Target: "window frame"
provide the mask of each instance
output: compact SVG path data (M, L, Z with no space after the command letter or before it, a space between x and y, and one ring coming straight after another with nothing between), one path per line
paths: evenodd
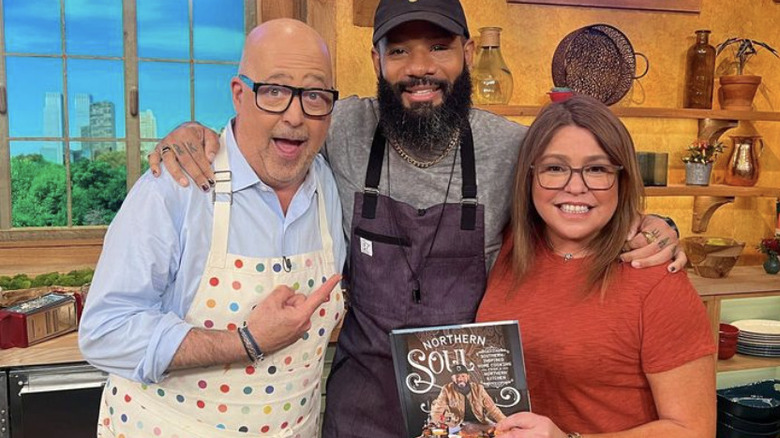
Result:
M63 106L63 138L25 137L14 137L13 141L35 140L39 141L52 140L61 141L65 150L69 151L70 143L82 141L109 141L124 142L125 146L128 191L139 177L142 162L141 147L144 142L157 142L160 138L142 138L140 132L140 112L138 103L139 63L143 61L159 62L164 61L187 62L189 66L190 120L195 120L195 97L194 70L196 64L219 65L237 65L239 60L231 61L194 60L193 33L193 0L188 0L189 55L188 59L138 58L136 0L122 0L123 52L121 57L111 56L71 55L65 52L65 0L60 0L60 36L63 47L62 53L53 55L6 52L5 40L4 0L0 0L0 242L31 240L91 239L103 238L108 225L94 226L72 225L72 204L70 161L70 154L66 152L64 162L68 178L66 186L67 200L67 220L70 225L63 227L42 227L12 228L12 212L10 154L10 133L7 97L7 81L6 56L11 55L17 57L58 58L62 60L62 78L66 77L69 59L106 60L123 60L124 84L124 106L125 130L123 135L117 133L115 138L87 138L72 136L69 129L70 110L67 100ZM244 10L244 35L257 25L257 0L243 0ZM63 81L63 95L68 96L67 81Z

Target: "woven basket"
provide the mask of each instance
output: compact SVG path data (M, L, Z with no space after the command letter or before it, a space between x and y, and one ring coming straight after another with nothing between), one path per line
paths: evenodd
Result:
M633 81L646 75L650 65L643 53L635 53L629 40L621 31L611 25L598 24L577 29L566 36L559 44L554 54L552 64L552 74L555 87L568 87L577 93L589 95L608 105L614 104L624 97L630 89ZM641 75L636 76L636 55L645 58L647 67Z

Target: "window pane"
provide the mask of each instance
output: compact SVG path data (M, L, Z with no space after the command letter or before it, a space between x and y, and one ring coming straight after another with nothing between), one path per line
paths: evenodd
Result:
M228 120L234 113L230 89L230 80L237 72L237 66L231 65L195 65L195 119L218 132L224 127Z
M148 158L148 154L153 151L158 141L148 141L146 142L141 142L141 174L145 173L149 168Z
M73 225L100 225L110 223L121 205L126 193L126 151L124 142L83 142L82 147L83 154L71 164L72 198L72 215Z
M60 34L60 0L5 0L3 6L6 43L6 51L13 52L51 54L58 54L62 53Z
M183 122L190 120L190 89L189 68L188 64L182 63L154 62L139 62L139 107L141 111L151 110L155 118L157 133L163 136Z
M12 227L63 226L67 226L66 172L63 160L64 149L61 142L10 142L11 160Z
M244 38L244 7L243 0L199 0L193 3L193 38L194 58L200 60L218 60L239 62Z
M125 123L123 66L122 61L96 60L83 60L71 59L68 64L69 120L69 129L71 137L110 137L125 138ZM75 144L73 150L78 149Z
M189 59L189 13L187 0L137 0L138 44L138 56L144 58L168 58Z
M123 56L122 25L122 0L83 0L77 1L65 0L66 50L68 54L111 56Z
M60 73L63 65L59 59L31 58L21 58L8 56L7 61L8 89L8 109L10 133L10 137L29 136L42 136L61 137L63 132L62 78Z

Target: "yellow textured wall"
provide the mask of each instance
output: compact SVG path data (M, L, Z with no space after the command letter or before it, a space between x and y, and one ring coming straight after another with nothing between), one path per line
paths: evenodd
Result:
M501 40L504 57L514 76L514 92L511 103L519 105L541 105L547 102L546 92L552 87L551 60L558 43L571 31L590 24L603 23L615 26L626 34L635 50L646 55L650 61L649 74L636 82L627 96L617 106L678 108L682 106L686 50L693 44L695 29L711 29L710 43L714 45L731 36L742 36L766 42L780 50L780 4L770 0L702 0L701 14L690 14L517 4L509 4L504 0L462 0L472 36L478 36L478 28L485 26L503 27ZM339 87L343 96L354 94L365 96L375 95L376 82L370 60L372 29L352 25L352 0L337 0L337 70ZM737 198L735 202L716 211L704 236L730 236L749 243L742 261L752 264L761 262L753 247L760 238L771 235L775 229L774 198ZM696 120L624 118L639 150L669 152L669 183L684 183L683 165L680 159L685 146L696 138ZM780 112L780 60L764 52L750 61L748 72L763 76L763 85L755 101L756 110ZM780 122L756 122L755 126L764 137L767 147L762 156L759 185L780 187ZM693 199L689 197L648 198L647 210L672 216L679 225L684 236L690 235ZM713 182L721 182L729 151L716 165ZM529 124L532 118L518 118L519 122ZM640 59L637 63L640 69L645 63ZM728 140L728 131L722 139Z

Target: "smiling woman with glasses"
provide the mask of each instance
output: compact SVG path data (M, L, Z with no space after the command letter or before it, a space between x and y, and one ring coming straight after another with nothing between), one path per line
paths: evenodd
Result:
M252 89L256 97L255 101L258 108L264 111L276 114L284 113L290 106L294 97L298 96L304 114L313 117L321 117L329 115L333 110L334 104L338 97L338 90L319 88L305 88L269 83L255 82L243 74L239 74L239 79Z
M643 188L632 139L622 122L601 102L583 95L544 107L530 127L519 154L512 205L512 223L491 274L476 321L517 320L521 326L528 387L533 398L534 412L519 413L499 422L496 429L508 436L535 435L573 438L593 434L607 434L611 437L649 436L710 438L715 435L715 346L703 303L685 273L671 273L662 265L640 269L619 261L633 222L642 214ZM647 250L676 245L669 236L648 240ZM661 234L660 224L646 231Z

